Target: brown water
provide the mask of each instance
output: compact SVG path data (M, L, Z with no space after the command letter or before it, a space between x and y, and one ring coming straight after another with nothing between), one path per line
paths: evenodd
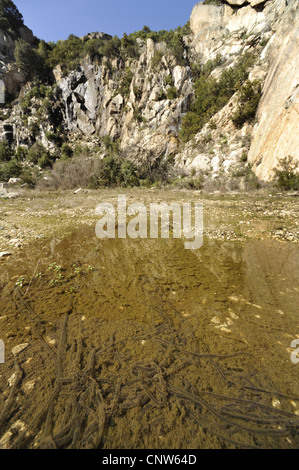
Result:
M6 363L0 366L0 446L8 448L176 449L257 447L270 448L297 448L299 443L299 365L291 362L291 342L299 336L299 246L266 241L239 243L206 240L200 251L187 251L181 240L97 240L92 227L77 231L67 238L40 242L1 264L0 336L6 343ZM14 357L11 351L12 347L28 342L28 347Z

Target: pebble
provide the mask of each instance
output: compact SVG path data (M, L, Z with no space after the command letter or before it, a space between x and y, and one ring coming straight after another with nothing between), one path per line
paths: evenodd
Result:
M21 247L21 243L19 239L13 239L9 241L10 246L11 245L14 245L16 247Z
M12 255L12 253L8 252L0 252L0 258L2 258L7 257Z
M14 373L13 374L8 380L9 386L12 387L15 385L17 379L17 375L18 374Z
M31 380L33 381L28 382L25 384L24 385L24 390L27 392L29 392L33 390L35 386L36 382L37 381Z
M273 398L272 401L272 406L275 408L280 408L280 402L277 398Z
M12 348L12 352L14 356L18 355L21 352L26 349L29 345L29 343L25 343L18 345Z
M0 441L0 449L7 449L8 447L9 441L10 443L11 438L13 435L12 431L7 431L3 436Z

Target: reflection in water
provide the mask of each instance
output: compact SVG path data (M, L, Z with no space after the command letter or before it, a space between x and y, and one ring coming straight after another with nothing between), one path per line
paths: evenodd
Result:
M297 447L299 420L297 410L299 406L298 371L290 358L290 345L299 333L298 317L299 295L299 248L294 245L269 242L231 243L206 240L200 251L185 251L182 240L97 240L92 229L78 231L64 240L53 239L49 245L37 244L33 252L23 253L19 260L9 260L1 274L1 328L7 340L7 351L17 344L28 343L29 347L15 358L9 355L0 379L2 404L0 419L0 444L7 447L70 448L174 448ZM20 274L28 281L21 289L14 287ZM7 381L14 373L15 381L10 388Z

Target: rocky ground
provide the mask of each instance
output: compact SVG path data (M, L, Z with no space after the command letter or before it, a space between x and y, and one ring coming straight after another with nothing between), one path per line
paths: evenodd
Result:
M25 191L21 193L11 192L3 195L0 199L0 253L3 257L11 255L20 248L26 246L34 240L50 237L56 233L67 235L74 229L86 225L92 226L96 224L95 208L101 202L109 202L116 203L118 194L126 194L128 203L142 201L146 204L153 202L173 202L202 201L204 205L204 216L205 222L204 235L209 238L225 240L271 239L299 243L298 200L298 193L278 193L268 194L261 192L246 194L237 193L229 194L203 194L199 191L159 190L153 189L145 190L133 189L131 190L107 190L93 191L81 190L77 192L52 192L47 194L35 191Z

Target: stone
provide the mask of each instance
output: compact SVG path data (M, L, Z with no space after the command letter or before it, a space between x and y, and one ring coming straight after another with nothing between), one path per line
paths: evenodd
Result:
M10 387L13 387L16 383L18 379L18 377L16 373L14 372L10 378L8 379L8 383Z
M254 7L261 4L265 3L268 0L248 0L250 4L251 7Z
M241 6L245 4L246 2L247 4L247 0L227 0L228 3L233 6Z
M8 182L9 185L15 185L20 183L21 181L21 179L19 178L10 178Z
M29 345L29 343L24 343L19 345L18 345L12 348L12 353L15 357L16 356L26 349Z
M188 77L186 67L178 66L176 66L173 71L173 74L174 86L180 91L183 86L184 83Z
M10 252L4 251L6 252L0 252L0 258L3 258L8 257L12 255Z

